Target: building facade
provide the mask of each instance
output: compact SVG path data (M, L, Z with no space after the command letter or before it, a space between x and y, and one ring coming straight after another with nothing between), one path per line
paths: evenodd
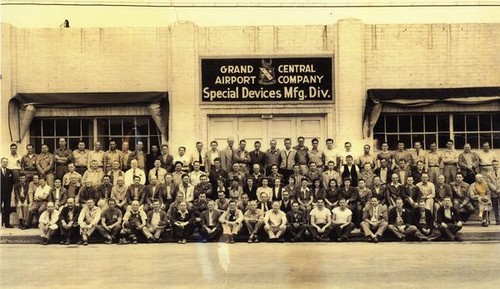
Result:
M482 141L489 141L494 149L500 149L500 41L500 24L439 24L369 25L355 19L345 19L329 25L312 26L199 27L189 22L179 22L168 27L150 28L90 28L22 29L2 23L1 155L7 155L9 142L34 143L37 148L44 142L54 149L58 137L67 137L72 148L82 138L90 148L96 139L106 143L110 137L118 142L143 140L146 146L168 142L173 149L183 144L192 150L198 140L207 143L215 139L222 148L228 135L251 142L259 140L266 146L271 139L276 139L281 147L283 138L303 136L308 140L317 137L323 145L326 138L333 138L338 149L348 140L359 150L366 143L376 146L386 140L393 149L399 138L409 146L417 139L427 144L434 140L443 148L447 139L455 139L458 148L466 142L478 149Z

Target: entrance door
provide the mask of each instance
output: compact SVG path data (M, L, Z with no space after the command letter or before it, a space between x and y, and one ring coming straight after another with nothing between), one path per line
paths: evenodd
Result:
M278 144L278 148L284 148L283 142L286 137L292 139L292 144L296 146L296 141L297 137L302 136L306 139L305 144L310 147L312 138L318 138L321 146L326 139L326 125L324 116L311 116L306 115L302 116L278 116L264 119L260 117L249 116L233 117L210 117L208 131L209 141L216 140L221 148L225 147L227 137L233 136L235 140L235 147L244 138L247 142L247 151L253 150L253 143L258 140L262 143L262 148L266 150L269 146L269 141L275 139Z

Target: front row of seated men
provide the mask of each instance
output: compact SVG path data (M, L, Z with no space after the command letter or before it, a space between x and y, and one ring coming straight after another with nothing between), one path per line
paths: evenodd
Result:
M168 214L160 208L160 201L154 200L151 210L147 213L139 207L139 201L133 201L129 209L124 213L118 208L114 199L110 199L107 208L102 212L93 199L88 199L84 206L77 207L73 198L69 198L66 206L59 212L52 201L47 203L47 210L42 213L39 219L39 227L42 239L41 244L46 245L59 229L61 237L61 244L70 244L73 236L79 234L78 244L88 245L90 237L97 231L106 244L118 243L123 244L137 244L139 239L143 238L149 243L161 241L164 233L170 231L179 244L184 244L197 228L203 241L218 241L221 234L225 235L228 243L234 243L236 237L244 229L248 234L248 243L258 243L260 238L265 237L271 242L275 241L282 242L287 239L291 242L303 241L306 234L311 235L314 241L328 241L335 239L340 242L349 240L351 231L355 228L352 218L353 214L344 198L339 201L339 206L330 211L325 205L324 200L318 200L317 205L307 215L301 210L298 202L292 202L292 210L286 213L280 210L280 201L273 202L271 208L265 212L257 207L257 201L250 201L247 209L244 214L233 199L229 203L225 211L217 210L215 201L209 200L206 209L197 216L185 201L180 201L172 213ZM368 241L377 243L387 229L400 241L405 241L409 236L421 241L431 241L442 237L446 240L462 241L458 233L462 227L460 216L449 197L444 198L442 207L438 210L436 223L430 210L426 208L425 200L420 200L417 207L412 210L403 207L403 199L397 198L395 206L388 211L386 206L380 204L377 197L371 197L369 204L363 210L361 229Z

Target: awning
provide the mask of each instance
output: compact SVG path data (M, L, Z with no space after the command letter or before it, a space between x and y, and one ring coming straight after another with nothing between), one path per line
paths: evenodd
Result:
M464 105L470 105L490 103L500 103L500 87L470 87L466 88L422 89L368 89L364 114L363 129L363 137L370 137L371 132L377 121L384 105L389 105L407 108L428 106L439 103L446 103Z
M36 113L37 108L45 107L68 108L66 109L99 106L111 106L138 105L142 104L147 106L151 115L162 135L162 140L167 140L168 120L168 92L107 92L99 93L93 92L91 93L20 93L11 98L9 102L9 128L12 141L20 142L28 131L31 123ZM19 111L25 107L25 112L21 118Z

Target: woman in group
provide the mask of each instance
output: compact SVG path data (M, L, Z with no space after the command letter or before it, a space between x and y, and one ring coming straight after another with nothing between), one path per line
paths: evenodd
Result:
M325 192L325 202L328 208L328 209L332 210L333 208L338 206L339 197L338 184L336 180L335 179L331 179L328 184L327 188Z

